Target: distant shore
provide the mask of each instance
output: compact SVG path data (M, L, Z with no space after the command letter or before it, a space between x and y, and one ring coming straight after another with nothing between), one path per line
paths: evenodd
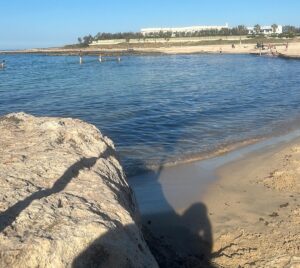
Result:
M6 50L0 51L0 55L7 54L34 54L57 55L79 55L80 52L84 55L98 55L100 54L104 56L125 55L165 55L188 54L261 54L268 54L267 43L265 43L265 50L256 49L256 44L240 44L232 46L232 44L197 45L190 45L188 44L180 46L176 45L151 47L134 47L130 48L118 47L108 47L110 48L102 47L74 48L46 48L36 49L14 50ZM273 50L275 54L282 57L300 59L300 42L292 42L288 44L288 49L286 46L287 43L280 42L278 43L272 43Z

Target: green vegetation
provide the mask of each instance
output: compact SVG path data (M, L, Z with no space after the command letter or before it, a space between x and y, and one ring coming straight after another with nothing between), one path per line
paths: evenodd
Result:
M274 34L275 34L278 27L278 25L276 24L272 24L272 26L271 26Z
M254 27L254 31L256 34L260 34L261 32L261 26L258 24L257 23Z
M299 36L300 34L300 27L290 26L292 25L287 25L283 27L283 33L279 35L279 37L294 38L292 37Z
M151 33L144 37L140 32L106 33L97 33L95 36L89 35L83 37L79 37L77 47L86 47L94 41L102 40L123 39L127 42L131 39L142 39L144 40L148 38L163 38L167 40L173 37L177 37L181 38L188 37L197 37L216 36L220 36L220 40L222 36L236 36L249 35L249 37L254 38L258 36L263 37L261 33L261 27L258 23L254 27L255 34L251 35L250 36L246 26L242 25L228 29L229 28L224 28L220 30L207 30L192 32L174 32L176 33L162 31L158 33ZM272 27L273 33L271 37L288 38L292 38L300 34L300 28L293 26L283 26L283 34L277 35L276 32L278 25L273 23ZM72 45L73 48L76 45Z
M94 36L90 35L85 36L81 38L80 36L78 39L78 43L86 46L94 41L102 40L123 39L135 39L158 38L163 38L168 39L172 37L194 37L215 36L219 36L242 35L247 35L248 31L244 25L240 25L230 29L224 28L221 30L210 30L191 32L178 32L174 33L170 32L164 32L162 31L158 33L154 33L144 36L139 32L135 32L113 33L98 33Z

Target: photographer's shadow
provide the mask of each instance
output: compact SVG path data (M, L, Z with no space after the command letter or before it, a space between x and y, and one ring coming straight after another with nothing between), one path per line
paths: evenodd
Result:
M163 209L159 212L146 214L142 210L143 228L143 233L152 253L161 267L214 267L211 263L213 241L211 224L209 220L206 206L201 202L196 202L188 207L183 213L178 213L172 206L165 195L159 179L162 174L163 166L157 171L148 171L147 179L151 180L152 184L150 188L154 190L149 194L154 196L153 200L159 200L156 205ZM179 195L178 198L185 198Z

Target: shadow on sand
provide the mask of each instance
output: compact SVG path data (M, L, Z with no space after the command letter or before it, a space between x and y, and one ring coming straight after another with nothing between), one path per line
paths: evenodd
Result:
M166 199L159 181L159 177L162 170L162 166L157 172L150 171L154 184L155 192L153 192L157 199L160 199L160 203L164 209L162 212L142 216L142 220L143 224L142 229L144 237L153 255L157 261L160 267L173 268L185 267L190 268L195 267L204 267L211 268L216 267L210 262L213 243L211 225L208 218L206 206L200 202L193 204L180 215L173 209ZM118 225L115 232L111 231L102 236L97 239L74 260L72 267L76 268L87 267L138 267L128 259L126 263L111 266L114 256L106 250L109 241L115 241L117 233L128 233L131 227ZM126 249L123 248L119 254L126 256ZM138 249L142 255L144 250L139 244ZM109 249L112 251L117 249Z
M153 193L159 201L159 204L162 209L160 212L148 214L146 213L142 216L143 220L143 233L152 253L156 259L160 267L205 267L209 268L216 267L211 262L213 241L211 225L209 220L206 206L201 202L197 202L191 205L181 214L177 213L173 207L169 204L159 180L163 167L161 167L157 172L149 171L148 174L155 184L155 191ZM184 196L178 196L178 198L184 198Z

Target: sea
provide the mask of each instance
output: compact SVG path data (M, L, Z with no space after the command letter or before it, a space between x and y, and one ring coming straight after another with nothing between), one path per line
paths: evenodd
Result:
M114 57L107 57L101 64L96 56L85 56L80 66L78 56L60 56L16 54L12 55L0 55L0 61L5 60L7 65L5 69L0 69L0 116L14 112L24 112L39 116L51 116L79 118L97 126L102 132L113 140L128 177L166 165L174 165L228 150L236 144L243 144L253 141L299 128L300 116L300 61L269 57L248 55L216 55L204 54L200 55L122 56L120 63Z

